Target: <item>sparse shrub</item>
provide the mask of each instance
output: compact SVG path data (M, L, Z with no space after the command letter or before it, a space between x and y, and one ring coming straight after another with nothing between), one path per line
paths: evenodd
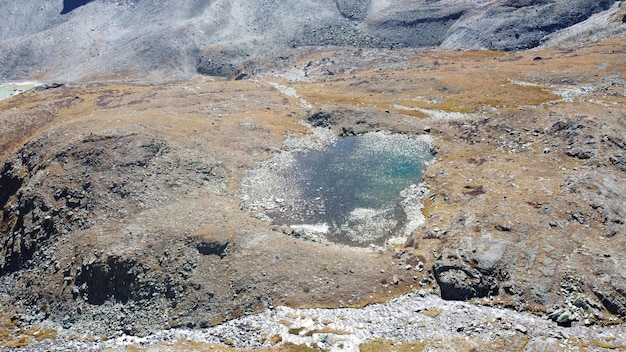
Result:
M22 336L18 338L4 343L3 344L4 346L10 348L18 348L23 347L28 345L32 342L32 338L28 336Z
M300 327L296 328L290 328L288 331L289 334L295 335L299 335L304 329L304 327Z
M282 335L276 334L270 338L270 343L273 345L275 345L283 341Z

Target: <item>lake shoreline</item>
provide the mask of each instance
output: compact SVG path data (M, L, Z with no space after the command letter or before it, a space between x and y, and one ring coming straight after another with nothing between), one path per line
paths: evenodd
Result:
M7 99L18 94L20 94L35 88L42 85L41 83L32 81L26 81L24 82L12 82L0 84L0 100Z

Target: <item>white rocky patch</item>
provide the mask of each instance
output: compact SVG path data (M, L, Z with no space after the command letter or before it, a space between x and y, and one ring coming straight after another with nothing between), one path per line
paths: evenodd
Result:
M397 224L397 221L393 219L391 215L392 209L378 209L356 208L350 213L346 223L342 224L340 230L347 238L356 243L367 243L374 242L385 236L392 231Z
M235 319L214 327L196 330L178 329L156 331L144 337L122 336L105 341L93 342L67 341L75 348L85 350L117 349L133 346L157 349L172 345L176 340L187 340L201 343L224 344L228 342L231 347L245 349L273 347L272 337L280 337L279 344L290 343L307 345L335 351L359 351L360 344L377 339L384 339L401 343L440 339L451 339L457 337L478 336L485 341L501 336L524 334L532 341L565 341L569 339L610 340L612 345L626 344L626 326L603 327L600 331L596 327L575 326L570 328L560 327L550 320L522 312L455 301L446 301L435 295L420 291L397 298L387 303L369 305L363 308L313 309L297 309L285 307L272 307L264 312ZM61 339L42 343L56 343L68 347Z
M296 90L292 87L290 87L273 82L268 82L270 85L278 90L282 93L290 97L295 98L299 100L303 107L307 108L311 108L313 107L310 103L300 96L298 94Z
M440 110L432 109L427 109L416 107L408 107L403 105L397 104L392 105L395 109L409 111L418 111L423 113L427 115L431 118L435 120L451 120L468 119L477 118L481 116L478 114L467 113L453 112L449 112Z
M402 191L400 195L403 199L401 203L407 217L408 221L404 228L405 241L411 234L414 230L425 223L425 218L422 212L423 206L422 200L427 195L428 191L423 183L418 185L412 185Z
M598 89L597 85L576 86L570 87L560 87L552 85L544 85L528 82L512 80L509 80L509 83L512 84L525 87L535 87L550 90L552 93L562 97L562 98L558 100L552 101L549 103L568 102L572 102L577 99L581 97L585 96L594 92Z
M307 231L324 234L328 233L329 229L329 228L328 224L324 223L320 224L313 224L315 225L307 224L292 225L289 227L295 230L300 230Z

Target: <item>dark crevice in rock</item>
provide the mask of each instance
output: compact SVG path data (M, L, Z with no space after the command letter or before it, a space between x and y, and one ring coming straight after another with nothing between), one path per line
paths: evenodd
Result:
M218 256L223 259L227 254L229 242L225 241L218 241L216 240L212 241L201 239L196 239L194 245L195 247L201 255L214 255Z
M447 265L441 262L436 262L433 268L433 272L441 290L441 298L448 300L466 300L471 298L482 297L495 296L499 294L499 287L493 278L470 268L459 265Z
M331 114L327 112L321 111L310 115L306 118L308 122L310 122L312 126L317 127L319 127L330 128L333 123L335 123L335 122Z
M621 171L626 172L626 157L625 157L621 155L616 155L609 157L609 161L615 166L619 168Z
M86 299L89 304L100 305L112 298L117 302L126 303L132 298L136 288L137 274L138 265L134 260L121 258L116 256L111 256L105 261L96 260L92 263L82 265L76 277L75 284L78 288L75 292L75 299L79 295Z
M24 265L34 257L38 250L46 246L49 240L56 231L52 217L46 214L53 208L42 196L35 194L20 194L17 209L20 209L14 214L9 214L5 212L5 216L2 231L8 234L3 240L0 252L0 256L3 260L0 263L0 274L4 274L10 272L14 272L24 267Z
M604 288L597 285L592 285L591 288L592 291L608 311L613 314L622 318L626 318L626 296L621 295L617 292L609 292Z
M24 181L16 175L13 171L13 162L7 161L4 166L0 172L0 208L4 208L8 201L11 196L15 195L15 194L21 186Z
M464 194L472 196L478 196L486 193L482 184L478 186L465 186L466 190L467 189L469 190L466 192L464 192Z

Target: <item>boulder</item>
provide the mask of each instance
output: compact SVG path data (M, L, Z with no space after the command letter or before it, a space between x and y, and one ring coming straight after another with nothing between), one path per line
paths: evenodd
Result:
M507 248L508 242L502 239L495 239L487 235L481 238L476 248L472 251L472 255L471 259L473 263L475 263L477 269L484 272L489 272L493 271L500 261Z
M548 337L550 338L542 337L538 337L529 342L524 349L523 352L544 352L559 351L563 349L559 342L556 338Z
M500 290L496 279L492 276L480 272L465 264L456 255L450 255L445 258L438 258L433 267L433 272L441 291L441 298L448 300L465 300L477 297L485 297L498 295Z

